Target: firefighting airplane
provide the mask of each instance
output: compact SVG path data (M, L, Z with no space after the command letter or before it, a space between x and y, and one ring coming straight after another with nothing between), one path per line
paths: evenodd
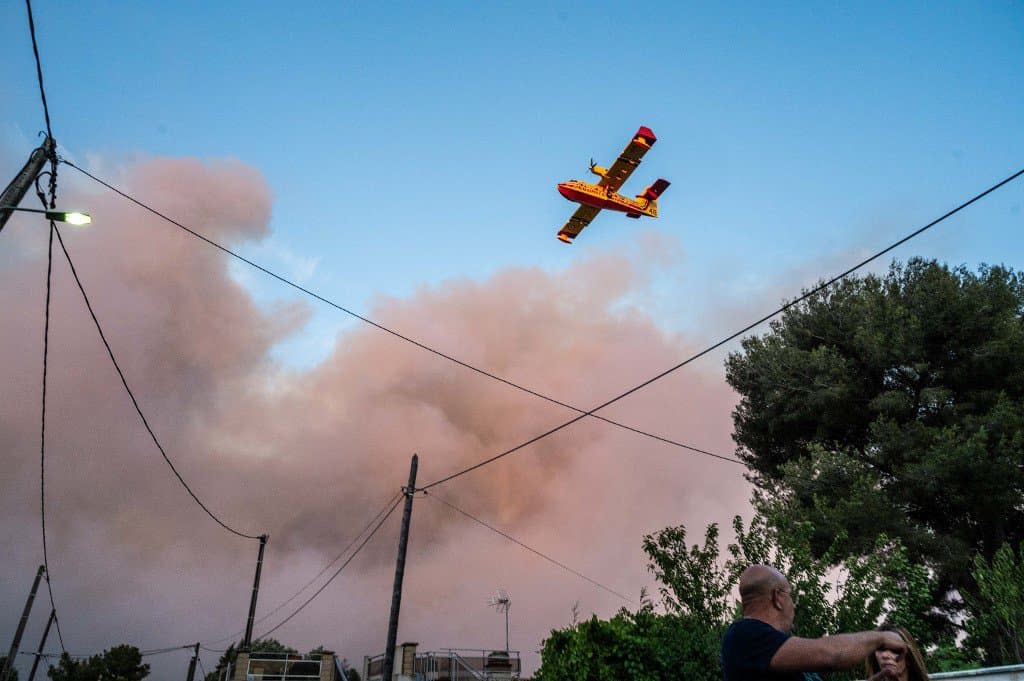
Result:
M638 218L642 216L658 217L657 199L670 184L667 180L659 179L647 188L633 200L616 193L639 164L646 151L657 141L654 134L648 127L640 127L628 145L611 167L607 169L597 165L591 160L590 171L601 178L597 185L576 180L571 180L557 185L558 192L567 199L581 205L557 234L559 240L569 245L603 208L626 213L628 218Z

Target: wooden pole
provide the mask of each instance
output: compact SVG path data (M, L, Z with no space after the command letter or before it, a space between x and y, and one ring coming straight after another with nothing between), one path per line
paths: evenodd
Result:
M415 453L412 457L408 484L404 491L406 497L403 513L396 565L392 600L382 674L382 681L391 681L394 670L394 659L403 583L408 535L410 523L418 462L418 457Z
M261 571L265 547L269 536L265 534L259 537L260 544L257 563L246 628L241 650L249 652L251 648L251 641L254 622L254 618L258 595Z
M0 672L0 680L5 681L7 680L14 664L14 660L18 652L26 624L29 617L34 600L36 596L41 579L45 571L45 567L40 565L35 576L31 590L26 603L7 657Z

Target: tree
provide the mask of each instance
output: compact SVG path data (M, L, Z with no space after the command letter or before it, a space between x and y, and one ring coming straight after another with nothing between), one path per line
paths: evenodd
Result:
M559 631L552 631L551 636L544 641L541 652L541 667L534 678L538 681L618 681L622 679L647 680L685 678L700 681L720 681L721 675L718 653L720 630L687 615L657 615L650 602L646 602L634 613L624 609L606 622L595 617Z
M18 670L14 667L12 662L12 666L9 672L7 678L0 681L18 681ZM2 670L5 664L7 659L7 655L0 655L0 670Z
M64 652L59 659L58 665L49 667L48 676L54 681L99 681L102 670L98 660L99 656L94 656L84 659L77 660L70 657L68 653Z
M1024 285L1019 274L1002 267L981 267L977 273L915 258L903 266L894 262L887 275L850 278L790 308L763 336L744 339L742 352L731 354L726 362L727 380L741 397L733 416L738 452L758 489L758 507L779 524L809 523L812 555L869 556L880 533L901 541L911 562L928 566L935 574L934 604L943 609L948 634L963 603L955 597L979 598L979 585L970 572L975 553L990 562L1003 542L1018 544L1024 537L1024 378Z
M1024 542L1018 548L1016 555L1011 545L1005 544L997 550L990 563L979 555L974 557L972 573L979 587L979 596L969 599L974 615L967 623L968 638L967 647L977 646L982 648L985 662L992 665L1017 664L1024 663Z
M772 564L787 574L800 601L794 633L812 638L830 633L874 628L885 616L910 628L925 645L937 639L923 621L931 603L935 582L927 568L909 562L906 549L896 540L878 536L871 555L838 561L839 569L834 569L832 550L820 559L813 556L810 546L811 529L806 523L778 528L759 514L746 527L739 516L732 521L737 540L727 547L728 557L720 555L717 524L706 527L703 545L687 546L685 526L669 527L643 538L643 547L649 558L649 568L660 583L661 603L667 614L657 614L645 597L636 613L624 609L609 620L592 619L552 632L541 648L541 668L536 677L542 681L599 681L624 678L651 679L687 678L702 681L721 680L719 653L721 636L729 622L740 615L734 594L741 572L752 563ZM841 678L856 678L856 672Z
M101 654L78 660L71 658L66 652L61 655L58 665L49 667L48 676L55 681L141 681L149 675L149 664L143 664L141 653L135 646L119 645L105 651Z

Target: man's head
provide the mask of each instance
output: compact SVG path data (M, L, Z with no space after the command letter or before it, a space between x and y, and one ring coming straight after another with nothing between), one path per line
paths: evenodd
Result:
M792 629L795 613L795 598L787 578L777 569L763 565L752 565L742 573L739 583L740 594L744 616L761 620L784 632L788 632Z

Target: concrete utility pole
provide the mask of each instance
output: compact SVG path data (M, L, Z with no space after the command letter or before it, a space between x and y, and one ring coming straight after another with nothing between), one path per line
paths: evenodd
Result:
M45 567L40 565L36 575L13 640L8 655L0 672L0 681L7 681L15 659L19 649L22 636L42 577L45 571Z
M251 599L244 639L241 650L249 652L251 647L251 641L254 622L254 616L257 602L261 571L265 547L269 536L265 534L259 537L260 544L252 594Z
M409 528L410 524L416 476L418 465L418 457L415 453L412 457L408 484L404 491L406 497L404 506L398 550L386 647L384 653L384 660L382 674L382 681L391 681L394 669L394 659L403 582Z
M190 661L188 669L187 681L194 681L195 671L199 653L200 644L201 643L197 642L194 647L194 654Z
M42 656L43 651L47 640L50 629L56 617L55 610L52 609L46 626L39 644L35 658L32 665L30 673L28 677L28 681L34 681L35 675Z
M0 206L6 206L17 207L24 196L41 171L45 162L55 154L56 142L48 136L41 146L34 150L18 175L13 179L0 196ZM13 212L11 208L0 208L0 232Z

